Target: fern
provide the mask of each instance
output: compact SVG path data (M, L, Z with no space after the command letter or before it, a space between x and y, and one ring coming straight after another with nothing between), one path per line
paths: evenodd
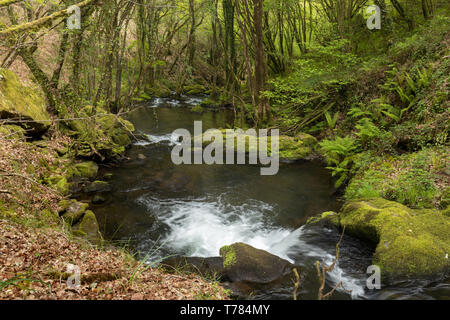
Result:
M339 118L339 112L335 113L332 118L332 116L328 111L326 112L325 113L325 117L329 128L333 130L334 129L336 128L337 122Z
M325 140L320 143L321 148L323 153L326 157L327 161L330 166L327 168L332 172L332 176L336 178L335 187L338 188L343 184L348 177L348 173L350 170L353 160L354 155L359 146L356 141L352 138L347 136L343 138L338 137L334 140Z

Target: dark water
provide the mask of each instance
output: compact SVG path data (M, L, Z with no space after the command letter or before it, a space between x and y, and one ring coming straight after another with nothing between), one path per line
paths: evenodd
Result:
M141 141L135 144L128 153L130 159L119 167L105 170L114 174L111 180L113 191L106 194L107 203L93 207L106 237L138 251L142 257L153 263L175 254L202 257L218 256L220 247L237 242L244 242L277 255L301 266L303 280L299 294L300 299L316 299L319 285L314 264L318 260L331 264L339 236L338 231L316 226L303 226L308 217L322 212L339 209L339 202L333 195L334 191L329 173L318 163L305 162L292 164L282 164L277 176L260 176L260 167L247 165L188 165L176 166L171 163L170 153L178 138L171 134L175 129L184 128L193 132L194 120L203 120L203 130L211 128L226 128L228 124L233 123L233 113L229 111L194 113L186 106L198 104L200 100L191 98L186 101L159 99L132 112L129 117L139 132L148 135L149 141ZM351 237L345 237L341 247L340 260L334 271L327 276L327 291L341 281L350 293L340 289L334 294L333 299L428 299L449 297L450 286L448 282L432 283L418 280L401 283L373 292L365 288L367 268L370 264L373 248ZM291 282L274 288L258 290L253 296L257 299L291 299L293 287Z

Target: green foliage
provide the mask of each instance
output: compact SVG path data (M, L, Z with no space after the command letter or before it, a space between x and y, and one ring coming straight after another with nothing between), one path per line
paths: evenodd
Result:
M356 141L352 138L348 136L344 138L338 137L334 140L323 140L320 144L322 154L324 154L329 165L332 165L327 169L330 169L332 173L332 176L336 178L335 187L338 188L343 184L348 177L353 160L354 155L359 146Z
M325 111L325 116L329 129L333 129L332 130L336 128L336 125L339 118L339 112L335 113L332 117L328 110L326 113Z
M347 199L353 199L371 197L382 197L389 200L394 200L412 207L423 208L439 207L444 204L446 187L445 178L448 162L446 155L448 154L448 148L440 148L427 149L416 153L403 155L397 157L387 156L370 159L370 155L366 154L367 157L354 157L355 166L358 167L357 172L346 190L345 195Z

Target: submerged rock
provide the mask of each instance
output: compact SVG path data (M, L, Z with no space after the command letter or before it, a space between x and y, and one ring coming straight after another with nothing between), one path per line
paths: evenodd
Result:
M381 268L383 277L387 278L394 277L427 276L450 272L450 261L448 257L450 250L450 218L441 211L424 209L411 209L399 203L378 198L363 200L356 200L347 202L338 216L326 214L325 219L333 218L329 221L341 227L346 227L346 233L370 242L376 245L376 250L373 257L373 263Z
M92 200L92 203L95 204L101 204L106 202L106 199L100 195L95 195Z

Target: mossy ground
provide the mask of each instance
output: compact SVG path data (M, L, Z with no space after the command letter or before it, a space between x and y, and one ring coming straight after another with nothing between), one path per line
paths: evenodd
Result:
M414 208L445 208L450 204L449 193L448 177L450 173L450 161L448 155L450 152L450 147L440 147L428 148L418 152L396 156L385 156L373 158L368 161L364 164L360 164L360 167L348 186L345 192L346 199L353 199L373 197L381 197L390 200L396 201Z

